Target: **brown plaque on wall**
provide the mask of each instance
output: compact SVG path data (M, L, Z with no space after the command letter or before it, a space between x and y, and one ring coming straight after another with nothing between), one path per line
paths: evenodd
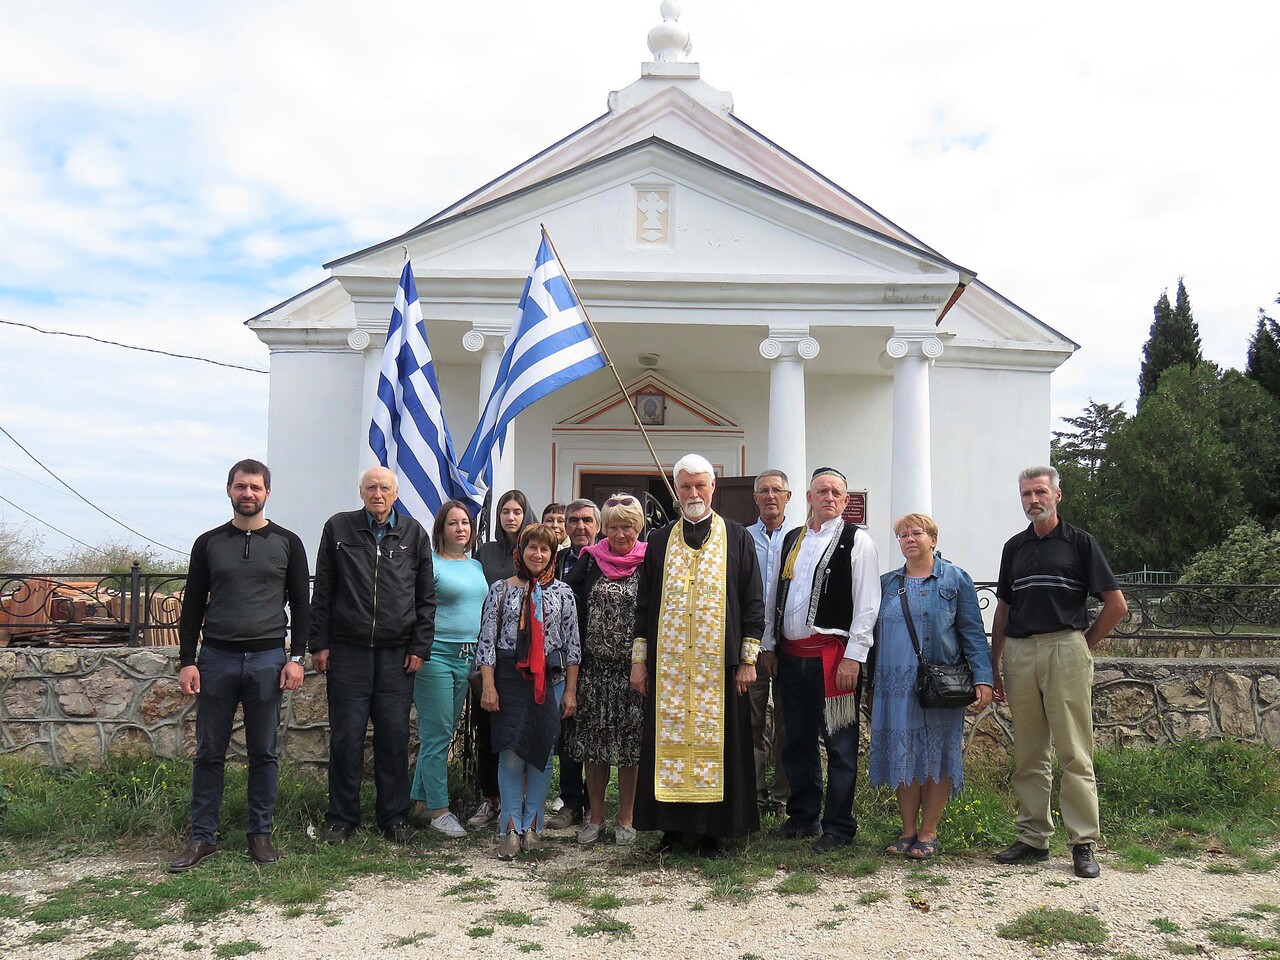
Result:
M849 491L846 507L843 512L843 518L846 522L861 526L866 526L867 520L867 491Z

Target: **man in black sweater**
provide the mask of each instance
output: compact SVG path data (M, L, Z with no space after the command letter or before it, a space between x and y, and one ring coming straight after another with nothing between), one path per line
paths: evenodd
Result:
M190 810L193 831L187 848L169 864L171 872L185 872L219 851L217 834L224 783L224 767L237 706L243 706L245 744L248 756L248 851L260 865L280 859L270 837L278 784L277 737L283 691L300 688L304 676L303 657L309 632L309 574L304 545L297 536L261 515L270 493L270 470L258 460L242 460L230 469L227 490L234 511L233 520L198 537L192 549L179 626L180 646L179 684L184 694L197 697L196 744ZM284 648L288 628L292 630L289 656Z

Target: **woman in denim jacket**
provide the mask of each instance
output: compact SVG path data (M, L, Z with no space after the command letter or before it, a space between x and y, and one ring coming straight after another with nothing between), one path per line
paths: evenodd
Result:
M882 602L875 628L871 737L868 765L871 784L894 786L902 818L902 835L888 846L887 852L928 860L938 852L937 828L948 800L957 794L963 782L962 749L965 709L921 708L915 693L918 662L903 613L899 592L903 588L925 658L935 663L954 664L966 659L972 671L978 697L975 708L980 710L992 701L993 679L989 648L972 579L964 570L934 554L939 530L933 520L925 514L910 514L897 521L894 528L906 564L882 577Z

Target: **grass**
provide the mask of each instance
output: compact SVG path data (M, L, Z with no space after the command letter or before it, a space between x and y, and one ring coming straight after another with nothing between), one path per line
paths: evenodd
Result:
M432 932L422 931L415 934L400 937L391 942L391 946L395 948L413 946L433 936Z
M1221 946L1238 947L1269 957L1280 957L1280 940L1268 937L1264 937L1247 932L1240 924L1224 921L1213 921L1205 925L1205 929L1209 934L1211 941Z
M1199 952L1196 946L1184 940L1180 940L1172 938L1166 938L1164 946L1167 952L1174 955L1183 956L1195 955Z
M577 924L572 927L574 934L580 937L589 937L599 933L607 934L620 937L630 935L632 929L629 923L610 917L602 915L595 915L584 924Z
M1154 918L1151 922L1153 927L1160 932L1168 934L1178 934L1182 933L1182 929L1179 924L1165 918Z
M495 932L495 928L491 926L475 926L470 928L466 931L466 935L471 938L483 938L492 936Z
M517 927L530 925L534 922L532 917L528 912L512 910L503 910L494 912L488 915L488 919L492 920L496 925Z
M492 901L496 882L468 876L461 854L487 842L483 836L448 847L427 835L405 849L388 845L370 831L358 831L347 844L331 847L311 839L327 805L326 784L308 771L282 768L276 815L276 839L289 869L262 870L251 862L233 839L223 854L185 875L159 876L153 867L82 879L29 899L0 894L0 918L36 922L49 943L65 938L78 922L146 930L179 920L200 924L257 902L297 917L322 906L331 893L366 875L408 881L431 875L458 878L443 893L463 900ZM1280 757L1266 747L1228 741L1192 742L1168 748L1100 750L1095 755L1109 855L1124 867L1141 871L1168 857L1222 850L1204 869L1219 874L1274 871L1280 859L1258 849L1280 833ZM96 854L124 853L161 863L182 846L189 802L190 764L185 761L113 758L99 770L51 769L11 756L0 759L0 869ZM878 852L901 828L893 791L864 788L856 798L860 829L853 845L819 858L804 844L760 833L711 860L685 854L664 858L665 868L698 875L706 885L708 901L743 901L774 885L783 897L802 897L829 883L875 875L889 863ZM987 853L1012 841L1016 801L1009 785L1010 770L1004 761L969 764L964 790L948 805L941 829L944 865L948 857ZM615 910L623 901L599 883L599 876L534 865L547 877L546 898L599 911ZM226 837L237 838L247 820L244 766L228 765L223 820ZM608 855L608 871L651 871L659 862L639 849ZM932 865L912 867L911 886L926 890L947 881ZM872 890L858 899L865 906L877 901ZM320 922L337 927L342 919L331 915ZM366 784L368 807L372 807L372 784Z
M260 943L250 940L240 940L214 947L214 955L222 960L250 955L265 949Z
M803 871L790 874L776 886L776 890L779 894L788 895L805 895L817 893L820 888L816 876L812 873Z
M998 926L996 931L1001 938L1024 940L1033 946L1042 947L1067 942L1098 944L1105 942L1109 934L1106 925L1098 918L1090 914L1055 908L1040 907L1022 913L1010 923Z
M882 901L889 897L889 893L884 890L868 890L858 895L858 904L865 906L869 906Z
M534 942L522 942L517 947L518 951L522 953L540 952L544 949L541 944Z

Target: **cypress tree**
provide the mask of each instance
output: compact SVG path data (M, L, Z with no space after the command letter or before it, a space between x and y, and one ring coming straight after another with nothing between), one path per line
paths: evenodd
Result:
M1167 291L1163 291L1154 308L1154 318L1144 350L1139 382L1139 404L1155 391L1161 374L1170 367L1181 364L1194 367L1202 358L1199 334L1183 279L1180 277L1174 305L1170 306Z
M1250 341L1247 356L1245 375L1256 381L1273 396L1280 400L1280 325L1259 308L1258 324L1254 335Z

